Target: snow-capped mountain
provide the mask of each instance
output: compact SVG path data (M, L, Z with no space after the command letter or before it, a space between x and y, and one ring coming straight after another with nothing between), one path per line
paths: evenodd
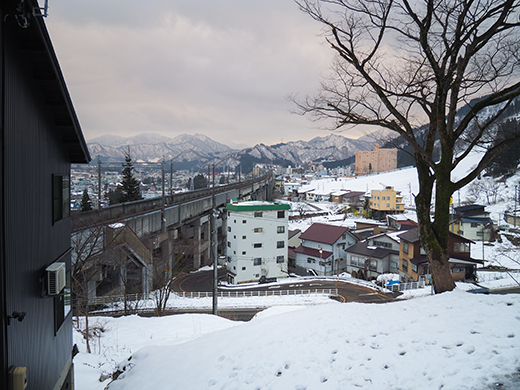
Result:
M240 150L234 150L203 135L197 134L193 135L183 134L173 139L155 134L143 134L128 138L109 135L96 138L89 143L89 149L92 156L100 156L103 160L122 161L127 148L130 147L132 156L135 160L150 161L171 160L175 163L192 163L201 167L214 164L218 167L235 167L240 164L246 172L254 163L275 164L298 166L304 165L312 161L335 160L344 160L355 155L356 150L371 150L376 141L366 137L361 140L351 139L335 134L331 134L324 137L317 137L309 141L297 141L272 145L258 144L253 147Z
M176 162L202 160L206 160L211 158L220 153L233 151L230 147L217 142L203 135L199 134L190 135L184 134L171 138L152 133L148 134L142 134L132 137L124 137L109 135L99 137L92 140L88 143L89 149L92 156L100 156L103 160L120 161L124 160L124 154L130 146L132 156L135 160L139 160L152 162L164 159L168 161L172 160Z

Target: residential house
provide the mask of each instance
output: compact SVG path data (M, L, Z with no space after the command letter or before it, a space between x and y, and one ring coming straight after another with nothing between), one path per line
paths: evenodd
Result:
M330 194L331 196L331 202L336 203L343 203L343 196L349 192L348 190L338 190L340 191L335 191Z
M369 280L377 278L378 275L385 273L398 273L400 240L398 234L394 233L382 233L368 238L368 239L361 241L346 249L347 265L347 272L351 273L353 277Z
M298 195L298 191L301 186L301 184L297 182L286 182L283 184L284 190L284 195L290 197L296 196Z
M408 230L418 226L417 222L416 222L401 214L390 214L386 216L387 225L391 230L400 231Z
M296 273L296 255L295 248L300 247L301 243L300 237L302 233L300 229L294 230L289 230L288 239L288 267L289 273Z
M373 218L379 219L383 219L389 214L403 213L405 211L404 204L402 200L401 192L394 190L394 187L390 186L386 186L384 190L372 190L369 203L369 207L372 211Z
M377 235L384 232L388 232L388 228L384 225L380 223L376 222L372 222L367 220L364 220L355 222L356 226L352 232L358 240L363 240L373 235Z
M288 212L291 205L259 201L249 201L239 202L233 201L226 205L227 214L227 266L230 281L234 284L281 278L288 276Z
M356 208L360 208L363 204L365 197L364 198L365 192L363 191L348 191L347 193L342 196L342 203L348 204L352 207Z
M355 244L357 240L347 227L337 226L320 223L313 223L305 232L300 235L301 245L295 249L296 257L296 273L303 274L312 273L316 275L332 275L338 273L344 272L346 268L345 253L345 249Z
M399 272L400 276L406 281L417 281L422 277L427 279L431 278L426 253L420 243L419 228L413 228L399 235L400 239L400 249L399 253L400 257ZM472 241L450 232L449 241L449 265L454 280L474 280L476 268L478 264L483 264L482 260L472 259L470 248Z
M495 231L493 222L489 216L490 213L485 211L485 206L476 204L454 207L454 213L450 226L451 231L473 241L490 241L494 240L494 233Z
M312 202L327 202L331 200L331 191L315 189L308 192L307 191L307 195L306 200Z
M365 193L361 191L354 191L346 190L342 189L342 190L331 192L331 201L335 203L348 204L353 207L360 207L363 202Z
M1 47L0 89L1 97L0 168L2 177L0 211L2 216L0 228L0 367L0 389L73 389L72 318L70 291L71 251L70 185L71 163L89 163L90 155L49 35L38 2L34 0L17 1L5 0L0 3ZM17 378L17 387L13 387L13 378Z

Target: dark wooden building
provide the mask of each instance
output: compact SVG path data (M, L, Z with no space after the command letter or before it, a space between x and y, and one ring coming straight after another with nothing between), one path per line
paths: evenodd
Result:
M70 270L71 224L69 213L70 163L88 163L90 157L82 133L42 16L42 12L36 0L1 0L0 5L1 42L0 63L1 72L0 183L0 212L2 216L0 227L0 305L1 311L0 342L0 389L10 389L13 370L15 378L26 377L28 389L72 389L72 322L66 276Z

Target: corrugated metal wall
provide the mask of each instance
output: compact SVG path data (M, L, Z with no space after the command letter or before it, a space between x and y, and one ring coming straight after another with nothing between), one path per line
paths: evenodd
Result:
M4 144L3 175L4 179L3 198L5 239L6 287L6 312L23 311L27 313L23 322L14 321L7 327L8 345L8 364L27 367L29 389L52 389L69 358L72 341L70 314L55 335L54 322L54 299L41 297L41 281L45 268L70 248L70 217L52 224L52 174L68 176L70 169L68 153L54 130L54 125L41 92L41 82L33 79L34 72L16 35L8 33L19 26L7 20L4 24L4 66ZM70 264L70 257L66 261Z

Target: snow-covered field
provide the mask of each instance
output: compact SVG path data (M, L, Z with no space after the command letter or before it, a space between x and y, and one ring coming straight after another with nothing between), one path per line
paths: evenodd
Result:
M105 331L94 344L96 353L86 355L81 336L74 334L81 352L75 359L76 390L102 390L110 381L99 382L100 375L111 372L117 362L126 370L107 388L111 390L148 389L195 389L403 389L519 389L520 349L520 295L476 295L457 290L453 292L386 304L333 303L308 307L279 307L268 309L249 322L235 322L208 315L194 314L152 318L98 318L90 320L103 324Z

